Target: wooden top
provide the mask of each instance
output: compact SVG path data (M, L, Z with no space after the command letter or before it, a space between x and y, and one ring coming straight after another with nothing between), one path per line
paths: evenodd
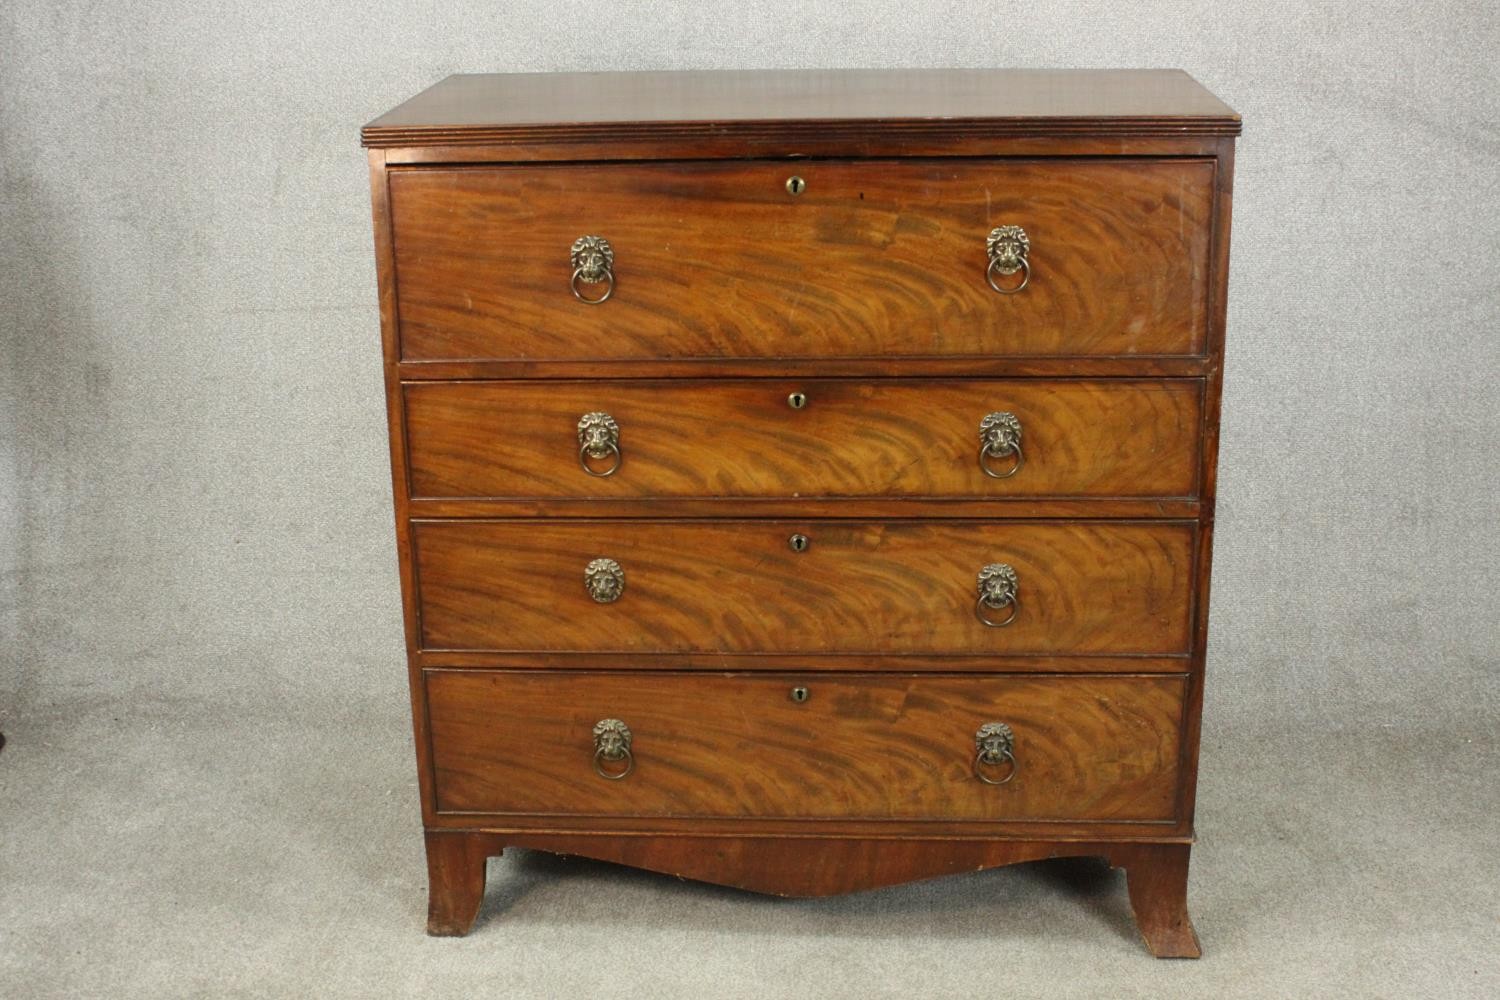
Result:
M892 131L923 137L993 135L1237 135L1241 121L1236 113L1181 70L891 69L887 70L787 70L453 75L363 127L362 144L372 147L584 140L719 137L825 137L832 132Z

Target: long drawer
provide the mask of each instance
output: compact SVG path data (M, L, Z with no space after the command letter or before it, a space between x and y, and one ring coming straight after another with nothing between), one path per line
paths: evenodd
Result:
M871 818L876 819L1167 821L1174 817L1185 684L1182 676L1027 678L987 675L774 675L427 671L426 686L437 808L452 812L681 817Z
M744 162L398 168L389 173L401 358L410 361L479 359L556 360L1076 355L1196 355L1204 351L1208 309L1214 164L1201 158ZM602 243L573 248L582 237L601 237Z
M411 491L415 497L1155 497L1186 497L1195 494L1203 398L1201 380L766 380L417 382L403 386Z
M529 520L414 521L412 534L421 645L430 650L680 653L703 652L1038 654L1179 654L1188 652L1195 523L1176 521L698 521Z

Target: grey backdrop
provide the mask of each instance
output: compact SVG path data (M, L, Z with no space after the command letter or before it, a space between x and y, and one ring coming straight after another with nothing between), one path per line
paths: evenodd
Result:
M50 984L81 996L110 982L62 940L94 936L121 990L295 991L335 968L360 980L305 923L304 895L346 900L317 918L336 925L395 893L388 937L410 951L402 982L487 982L485 952L439 952L417 934L421 894L382 400L366 170L357 126L451 71L816 66L1180 66L1244 115L1237 171L1204 768L1225 817L1245 797L1243 755L1262 752L1258 792L1283 819L1253 834L1274 884L1278 856L1337 857L1335 842L1384 809L1378 796L1315 835L1321 805L1347 793L1342 777L1307 759L1321 747L1356 747L1333 772L1426 755L1463 793L1435 800L1417 839L1437 838L1447 809L1482 817L1500 804L1479 768L1496 757L1499 418L1500 28L1491 3L1189 3L691 3L188 3L7 3L0 17L0 503L4 649L1 659L0 880L29 878L28 893L1 893L0 969L42 996ZM895 939L931 931L920 890L801 916L856 921L896 898ZM615 886L670 925L675 888L602 869L573 888ZM487 924L515 988L538 987L517 948L515 907ZM193 931L218 967L206 980L173 981L172 956ZM1411 989L1443 980L1460 990L1496 981L1492 956L1451 980L1404 965ZM543 949L576 912L537 889ZM1448 932L1495 924L1494 896L1475 895L1478 914L1449 913ZM584 990L627 968L602 959L556 982ZM901 981L902 962L875 972L859 950L840 952L871 975L864 996ZM679 932L744 904L705 894ZM545 861L506 861L510 877L554 881ZM774 953L762 995L800 980ZM1130 942L1113 941L1101 969L1137 964ZM1329 918L1386 905L1374 894L1332 906ZM1276 754L1299 763L1300 785L1268 767ZM1229 851L1249 835L1221 821L1216 841ZM1338 959L1349 976L1366 974L1353 946ZM1400 848L1400 825L1364 849ZM1472 888L1464 858L1442 870ZM124 929L137 918L168 929L154 935ZM285 846L312 828L317 846Z

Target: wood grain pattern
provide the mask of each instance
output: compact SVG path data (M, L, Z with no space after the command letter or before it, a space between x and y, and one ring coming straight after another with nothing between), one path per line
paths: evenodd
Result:
M429 917L429 934L466 933L483 898L483 857L500 855L505 847L531 848L595 859L777 896L820 897L1046 859L1095 857L1126 870L1130 903L1148 947L1156 957L1197 957L1199 949L1185 910L1185 880L1190 844L1184 842L1140 843L1125 838L1069 840L904 836L900 837L807 835L805 824L801 834L764 836L757 833L713 836L669 836L583 831L537 833L524 830L440 830L427 833L429 866L443 873L433 878L433 916ZM996 913L989 928L998 938L1010 937L1018 923L1031 919L1029 912Z
M1217 460L1219 447L1227 312L1229 253L1235 149L1233 140L1221 139L1216 160L1216 211L1214 221L1214 259L1209 349L1215 363L1206 384L1200 482L1205 502L1199 512L1200 526L1197 557L1193 650L1194 654L1187 709L1184 718L1184 780L1182 784L1179 812L1191 823L1195 809L1209 617L1216 504Z
M1238 133L1239 115L1182 71L1165 69L826 69L596 73L459 74L451 76L365 126L361 138L370 147L511 142L532 144L577 141L623 145L640 139L714 141L794 138L812 141L832 135L860 138L888 134L953 143L968 137L1060 135L1118 136Z
M1191 848L1186 844L1136 845L1125 860L1129 897L1139 930L1152 954L1158 958L1200 958L1201 947L1187 910L1186 895Z
M1052 653L1174 653L1188 651L1194 525L1182 522L826 521L716 521L712 522L515 520L466 522L424 521L413 524L423 649L566 650L585 652L831 652L997 654ZM1020 614L1009 628L985 628L975 617L976 573L989 562L1009 562L1020 577ZM626 592L612 604L595 604L584 587L583 569L596 556L615 559L625 570ZM809 536L810 549L793 553L787 542L794 531Z
M1040 677L865 674L808 680L803 676L524 672L428 672L427 690L439 811L689 817L756 817L1159 821L1172 819L1178 762L1178 729L1184 686L1183 677ZM1016 775L1007 785L985 785L972 773L975 729L991 720L1006 722L1015 733ZM604 717L622 719L632 730L635 769L622 781L606 781L593 773L593 725ZM806 683L810 696L800 704L789 699L791 686Z
M417 772L424 824L432 817L433 792L422 678L414 660L420 646L415 579L411 545L411 522L407 505L408 485L398 360L394 250L387 182L388 173L383 150L372 149L367 152L369 170L380 325L388 444L391 466L395 544L402 602L403 624ZM440 883L434 874L434 915L438 914Z
M1132 908L1154 954L1197 954L1185 904L1200 726L1224 338L1235 114L1180 72L778 71L725 74L579 74L452 78L367 128L388 407L410 678L431 891L430 932L464 933L480 907L486 858L511 845L574 853L762 891L815 896L1055 855L1099 854L1128 872ZM497 738L485 702L565 743L597 676L654 727L702 722L685 707L694 684L731 683L725 671L844 692L831 722L802 729L783 698L764 709L757 687L712 702L714 735L643 740L657 766L632 777L694 781L761 747L748 728L773 723L776 785L737 775L713 815L688 816L663 789L651 809L496 814L441 810L428 708L452 707L468 747ZM902 775L936 767L939 726L1011 684L1030 685L1031 723L1049 740L1081 739L1074 718L1146 745L1168 740L1142 798L1116 802L1103 786L1058 798L1115 814L973 818L940 780L906 800L857 781L867 766ZM1067 428L1068 469L1027 420L1031 480L965 485L942 449L961 422L935 408L923 449L904 396L917 379L953 382L952 401L989 379L1054 406L1046 425ZM625 432L652 432L629 456L643 475L570 491L544 429L584 379L629 396ZM846 435L854 409L808 409L779 454L750 380L817 382L818 400L857 403L863 390L899 404L867 440L817 451L823 434ZM1157 379L1193 380L1193 409L1101 410L1102 394L1064 401L1039 380L1107 379L1126 387ZM576 305L567 290L566 245L583 232L603 232L617 247L618 297L601 308ZM983 285L983 232L1012 220L1032 234L1033 287L1004 300ZM984 630L971 620L974 568L995 557L1021 568L1023 617L1012 630ZM582 594L580 539L627 563L627 596L614 606L595 605ZM452 771L487 807L515 791L549 799L473 756ZM506 387L412 387L412 383L504 379L526 397L506 422L515 439L486 448ZM1102 681L1126 686L1143 727L1113 726L1107 704L1064 696ZM484 689L484 677L573 684L523 715L516 699ZM1162 447L1162 467L1131 466L1140 456L1105 450L1106 430L1125 422ZM1142 759L1105 742L1067 749L1058 767L1100 750L1105 784ZM477 697L429 704L429 675L480 686ZM860 457L891 458L912 454L885 479L862 476ZM1177 417L1190 426L1195 469L1176 462ZM716 438L701 432L716 403L737 416ZM657 445L670 403L686 415L671 445ZM790 531L811 533L815 547L799 557L784 546ZM811 185L795 199L781 185L794 170ZM808 796L797 754L819 761ZM918 681L944 686L941 700L901 686ZM860 751L840 758L826 732ZM659 767L671 752L700 765ZM719 457L731 441L747 460Z
M979 355L1197 354L1205 338L1213 162L1207 159L904 161L632 164L472 168L397 168L389 174L403 360L712 358ZM618 285L611 301L595 307L576 302L569 290L569 246L582 234L601 234L613 244ZM1031 240L1032 281L1019 295L998 295L985 284L986 234L1002 223L1024 226ZM783 185L792 171L806 180L807 192L793 198Z
M409 516L420 519L512 517L609 518L807 518L834 517L858 519L887 518L989 518L1084 519L1196 518L1201 508L1197 498L1138 498L912 497L892 498L870 497L802 498L782 497L610 498L469 498L447 499L418 498L407 501Z
M1083 843L949 838L929 841L913 835L902 839L860 839L799 836L755 837L670 837L547 834L543 836L507 832L495 838L497 842L525 848L535 848L622 864L671 875L785 897L822 897L883 887L928 878L969 873L999 866L1063 857L1108 857L1117 848L1097 841ZM996 934L1006 934L1013 925L996 913ZM1026 922L1031 915L1017 912L1013 920Z
M731 381L633 381L420 383L403 387L411 487L417 497L595 497L599 498L945 496L972 497L1186 497L1194 493L1201 417L1201 381L1189 380L910 381L779 380ZM987 477L978 465L979 420L995 409L1013 412L1021 422L1025 463L1017 474L1004 480ZM579 466L576 424L584 412L606 411L619 423L624 460L614 476L593 478ZM806 396L805 408L795 410L786 402L793 391Z
M427 933L433 936L461 936L467 933L476 918L483 899L488 857L502 855L503 846L492 838L481 835L429 830L424 834L429 881L429 907Z
M767 160L1014 157L1071 157L1106 155L1122 157L1214 156L1221 133L1122 134L1106 137L1079 131L1029 136L1002 128L964 127L944 123L891 131L817 130L783 133L753 125L706 134L654 133L648 130L623 138L565 134L537 139L507 138L469 143L442 141L429 145L382 147L390 166L523 163L713 160Z
M435 811L425 819L429 827L462 830L494 830L498 828L541 836L601 832L670 838L689 836L718 837L761 836L767 837L914 838L960 838L981 835L988 838L1018 840L1092 840L1115 839L1153 842L1190 840L1191 828L1179 818L1167 821L1151 821L999 819L986 821L980 830L972 820L932 818L917 819L822 818L818 819L762 817L751 823L742 817L692 817L632 816L623 814L566 816L527 814L495 814Z
M950 653L925 654L856 652L788 653L761 651L746 653L710 652L694 654L639 653L507 652L500 658L490 651L416 651L411 661L421 668L505 669L526 668L565 670L633 669L669 674L698 670L727 671L894 672L994 673L998 662L990 655L957 656ZM1156 656L1138 655L1006 655L1001 663L1007 673L1056 674L1060 673L1179 674L1190 670L1190 653Z
M972 356L873 358L784 358L599 360L522 360L402 361L398 367L402 381L445 380L688 378L873 378L896 377L925 378L1159 378L1204 377L1213 371L1212 359L1201 356L1159 356L1155 355L1019 357L1018 356Z

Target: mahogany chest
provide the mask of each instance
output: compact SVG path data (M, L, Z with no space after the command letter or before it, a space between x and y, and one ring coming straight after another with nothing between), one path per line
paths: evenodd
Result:
M1101 856L1124 870L1138 925L1155 955L1198 955L1186 907L1207 619L1235 113L1178 71L842 71L454 76L363 128L369 155L399 557L434 935L466 933L480 908L487 859L509 845L582 855L764 892L820 896L1053 856Z

